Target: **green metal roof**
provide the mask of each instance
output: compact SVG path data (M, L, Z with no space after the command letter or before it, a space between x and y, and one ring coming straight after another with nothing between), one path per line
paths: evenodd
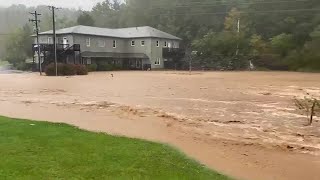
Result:
M139 38L148 37L163 38L168 39L181 40L182 39L172 35L154 28L147 26L139 27L121 28L115 29L103 28L78 25L80 26L76 26L62 29L56 31L57 36L58 35L63 34L82 34L87 35L104 36L108 37L127 38ZM40 35L50 35L53 33L52 30L40 33Z

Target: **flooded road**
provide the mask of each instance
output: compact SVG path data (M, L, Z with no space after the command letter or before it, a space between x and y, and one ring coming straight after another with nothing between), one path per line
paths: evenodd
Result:
M169 72L113 72L114 77L109 73L93 73L87 76L67 77L41 77L37 74L0 74L0 114L13 117L27 118L57 122L65 122L86 129L168 143L179 148L190 156L213 168L235 177L243 179L319 179L320 157L320 118L316 117L313 126L305 126L307 118L297 110L293 102L294 98L302 98L307 95L320 96L320 74L277 72L196 72L191 75L183 72Z

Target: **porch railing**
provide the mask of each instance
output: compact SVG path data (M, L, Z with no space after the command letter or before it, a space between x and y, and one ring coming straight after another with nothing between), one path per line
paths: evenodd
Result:
M80 44L71 44L73 45L67 44L57 44L57 51L64 51L68 50L73 51L80 51ZM43 51L54 51L54 44L40 44L40 50ZM38 51L38 45L36 44L32 44L32 50L34 51Z

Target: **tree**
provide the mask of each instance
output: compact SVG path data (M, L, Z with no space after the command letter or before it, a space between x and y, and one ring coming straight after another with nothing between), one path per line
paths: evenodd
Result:
M272 47L275 52L280 54L280 55L284 57L288 54L289 50L293 49L295 46L293 39L293 36L290 34L282 33L270 39L272 41L270 42Z
M31 37L32 33L31 29L29 25L25 25L25 26L12 33L6 41L7 42L6 47L6 51L4 60L7 61L16 67L17 66L21 63L25 63L26 58L31 57L32 55L31 45L33 41L33 38Z
M82 12L82 14L80 14L77 20L78 25L93 26L94 26L95 22L94 24L94 20L91 15L87 12Z
M265 51L266 53L267 47L267 42L265 42L262 38L262 36L255 34L253 34L250 39L250 43L251 51L253 56L259 56L263 54Z

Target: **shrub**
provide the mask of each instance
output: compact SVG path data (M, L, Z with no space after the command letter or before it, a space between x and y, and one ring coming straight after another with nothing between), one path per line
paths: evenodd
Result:
M65 76L69 76L76 75L77 73L77 69L75 65L71 64L63 64L62 67L62 74L60 75ZM58 71L59 73L59 68Z
M110 71L121 70L122 68L122 66L120 65L114 64L110 64L107 62L98 62L97 67L97 71Z
M76 74L79 75L87 75L88 73L88 71L85 65L75 65L76 69Z
M100 71L110 71L114 70L113 65L105 63L101 63L100 65L99 63L97 70Z
M91 65L87 66L88 71L90 72L97 71L98 66L96 65L98 64L89 64Z
M45 72L47 76L55 76L55 65L53 63L49 64L45 69Z
M19 62L16 66L17 70L25 71L29 70L27 64L24 62Z
M58 72L58 76L65 76L82 75L87 75L88 73L86 67L84 65L80 65L68 64L59 63L57 64ZM50 63L45 69L45 72L47 76L55 76L55 67L54 63Z

